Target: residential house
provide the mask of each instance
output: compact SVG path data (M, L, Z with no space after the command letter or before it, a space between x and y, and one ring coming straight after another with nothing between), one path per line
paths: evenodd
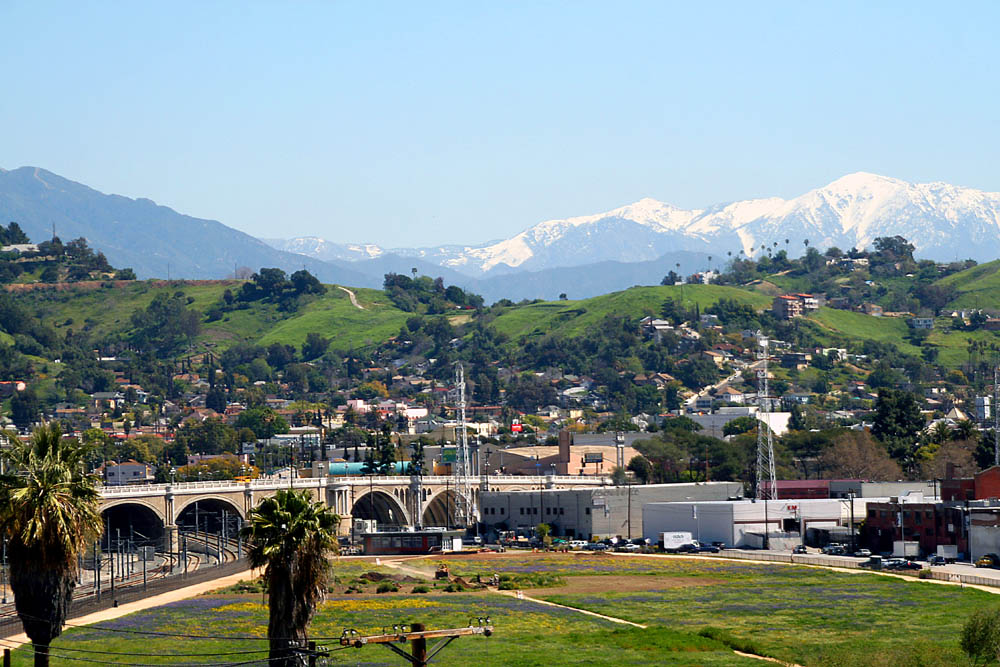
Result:
M874 316L878 317L883 316L884 311L881 305L870 303L865 303L860 306L861 312L867 315Z
M928 330L933 329L934 323L934 319L931 317L915 317L908 320L908 325L911 329L920 330Z

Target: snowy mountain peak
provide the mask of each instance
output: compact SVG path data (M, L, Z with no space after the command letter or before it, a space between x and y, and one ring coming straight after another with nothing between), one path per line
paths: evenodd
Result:
M918 184L867 172L855 172L789 200L776 197L738 201L698 210L685 210L649 197L603 213L543 221L507 239L476 246L448 246L439 248L395 249L391 253L414 256L476 276L493 271L532 270L580 265L610 260L629 262L649 261L673 251L691 251L722 256L735 255L741 250L749 256L762 251L761 247L801 254L808 245L822 249L835 245L843 249L869 247L877 237L900 235L912 241L921 256L943 260L966 258L985 260L1000 257L1000 193L985 192L939 182ZM338 259L364 259L377 256L384 251L374 245L336 245Z

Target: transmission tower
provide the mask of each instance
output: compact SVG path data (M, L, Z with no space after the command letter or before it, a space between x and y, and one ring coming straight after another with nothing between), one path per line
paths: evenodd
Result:
M773 440L769 417L770 405L768 374L769 340L758 332L757 340L762 350L756 355L763 365L757 370L758 386L758 412L763 414L763 419L758 415L757 434L756 489L755 498L765 500L776 498L776 476Z
M997 412L998 404L1000 400L1000 378L998 378L998 372L1000 372L1000 366L994 365L994 388L992 409L994 420L994 466L1000 466L1000 413Z
M473 522L476 511L473 501L471 468L467 434L466 415L466 401L464 371L463 365L459 362L456 366L456 394L458 418L458 423L456 431L456 463L454 468L456 499L454 506L454 518L457 525L468 526Z

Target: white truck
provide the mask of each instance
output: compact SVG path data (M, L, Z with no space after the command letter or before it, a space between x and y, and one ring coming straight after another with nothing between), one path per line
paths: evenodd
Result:
M696 544L691 532L663 532L661 535L661 542L664 550L668 552L675 552L679 550L682 545L689 544Z

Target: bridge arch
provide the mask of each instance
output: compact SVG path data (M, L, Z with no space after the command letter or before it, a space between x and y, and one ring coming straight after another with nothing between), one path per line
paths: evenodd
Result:
M164 518L160 510L150 503L140 500L117 500L101 507L101 514L104 525L104 534L101 541L104 548L109 549L120 540L123 541L132 540L133 544L141 546L157 546L162 542L165 532Z
M408 525L410 521L407 511L395 495L379 489L367 491L356 498L351 511L351 516L355 519L375 520L380 525Z
M456 504L461 496L455 489L445 489L431 496L425 504L422 519L423 526L442 527L455 525L454 517Z
M181 529L194 529L211 532L220 532L224 517L228 522L230 530L234 530L233 519L237 517L245 519L243 509L231 499L223 496L194 496L181 502L177 502L175 513L175 522Z

